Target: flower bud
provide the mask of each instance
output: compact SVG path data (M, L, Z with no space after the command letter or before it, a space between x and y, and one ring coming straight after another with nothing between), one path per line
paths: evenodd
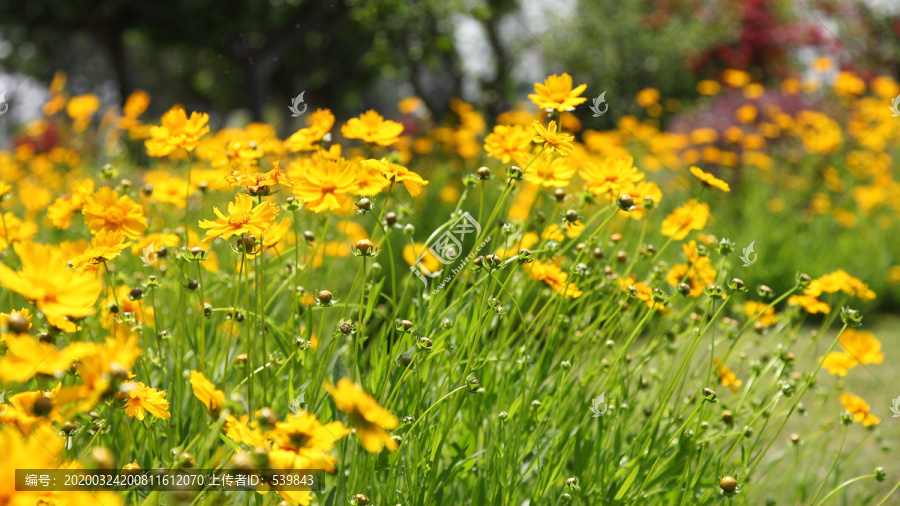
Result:
M798 273L796 278L796 282L799 288L806 288L810 284L812 280L811 280L810 276L804 273Z
M712 389L708 388L703 388L702 393L705 400L711 402L716 402L716 398L717 398L716 394Z
M726 410L722 412L721 416L722 420L727 426L731 426L733 423L733 415L731 411L727 410Z
M880 467L876 467L874 471L875 479L880 482L885 480L886 478L886 473L883 467L879 466Z
M630 195L626 194L621 194L617 199L616 204L622 211L629 212L633 210L637 207L634 203L633 199Z
M737 487L737 483L736 479L730 476L726 476L721 478L719 482L719 486L724 494L729 495L735 493Z
M858 310L851 309L848 307L842 307L840 315L842 320L844 324L850 327L860 327L863 317Z
M524 180L524 171L520 167L516 166L511 166L507 168L507 176L510 180L519 181Z
M557 188L554 192L554 198L555 198L557 202L561 203L565 201L567 196L566 191L562 188Z
M760 285L757 290L757 295L762 298L770 299L774 296L774 292L771 288L766 285Z
M133 287L129 293L129 299L132 300L139 300L143 298L143 290L139 287Z
M354 204L357 209L357 214L365 214L371 211L373 207L372 201L366 197L362 198Z
M518 251L518 259L520 263L530 263L535 260L534 255L528 248L523 248Z
M317 292L315 298L317 302L320 307L328 307L332 306L334 302L333 297L333 293L328 290L322 290Z
M480 180L484 181L490 179L492 174L489 168L483 166L476 170L476 175Z
M733 252L735 248L735 243L726 238L722 238L719 242L717 246L717 250L720 255L725 256Z
M580 218L577 212L573 209L571 209L566 212L564 216L565 221L569 222L570 223L576 223Z

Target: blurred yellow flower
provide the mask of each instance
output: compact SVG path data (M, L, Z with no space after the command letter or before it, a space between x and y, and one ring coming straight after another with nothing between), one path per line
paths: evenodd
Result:
M359 139L369 143L373 143L382 146L388 146L396 142L399 136L404 130L403 125L394 121L386 120L374 110L369 110L358 117L350 119L341 129L342 135L348 139Z
M580 172L581 177L586 181L586 188L595 195L610 193L612 197L616 197L624 187L643 180L645 175L634 166L632 157L614 158L603 158L600 163L586 162Z
M853 415L854 420L867 427L879 424L881 420L870 412L870 406L861 398L849 393L845 393L840 396L840 401L846 411Z
M855 296L865 302L875 299L876 295L867 285L857 278L850 275L841 268L833 272L812 280L804 291L805 295L817 297L823 293L835 293L839 291L851 296Z
M774 307L768 307L769 305L765 303L754 301L745 301L743 307L745 315L748 319L752 319L758 316L756 322L765 327L769 327L775 324L777 320Z
M101 105L99 98L92 94L84 94L70 99L66 108L67 115L73 120L73 127L76 132L82 132L89 126L92 118Z
M573 283L567 283L568 278L568 274L560 269L557 265L550 263L544 263L536 260L531 263L525 264L525 269L529 274L532 279L545 283L548 286L556 293L564 296L564 298L578 298L584 293Z
M65 317L84 318L94 312L94 305L102 289L102 283L92 274L76 272L67 268L67 263L60 249L52 246L33 243L21 243L13 246L22 265L21 271L17 272L0 263L0 282L8 289L16 292L35 304L37 308L50 317Z
M738 387L742 385L742 380L738 379L735 373L717 359L714 359L717 374L719 375L719 383L723 386L728 387L736 395L738 391Z
M518 160L531 155L532 140L533 136L525 127L519 125L497 125L492 132L485 137L484 144L484 148L488 156L495 158L506 164L513 160Z
M859 363L851 354L844 352L833 351L824 357L820 357L821 366L829 372L829 374L836 375L840 377L846 376L849 370L855 367Z
M826 303L819 300L815 297L806 295L793 295L788 298L787 304L802 307L807 313L814 314L820 313L822 314L826 314L830 312L830 306Z
M872 332L856 330L848 327L841 335L839 341L840 345L857 360L863 365L875 364L879 364L883 362L884 356L881 350L882 345Z
M570 164L567 158L556 158L548 163L540 163L533 169L528 171L526 178L529 182L541 185L545 187L555 187L562 188L568 186L571 179L574 175L576 170L574 166Z
M317 149L317 144L324 139L325 139L335 122L335 118L331 111L327 109L318 109L306 118L307 128L300 129L289 137L285 142L286 147L292 152L296 152L311 151Z
M336 387L327 382L325 388L332 397L337 408L347 414L356 431L361 444L370 453L379 453L385 446L392 452L400 446L392 438L388 430L394 430L399 424L399 420L387 410L378 405L377 401L349 379L343 377Z
M691 230L700 230L705 227L709 214L709 206L704 203L698 203L695 199L691 199L685 204L676 209L663 220L662 225L661 232L664 236L679 240L684 239Z
M644 88L636 94L635 98L636 102L640 107L647 108L653 105L658 103L660 99L660 93L657 89L653 88Z
M126 236L133 239L142 234L147 228L147 222L142 207L134 202L128 195L121 196L113 189L105 187L86 197L82 211L86 223L93 234L103 231L120 231Z
M217 389L213 383L201 372L194 370L190 371L190 382L193 394L204 404L211 416L217 417L219 410L226 400L224 392Z
M690 169L691 174L696 177L706 186L718 189L724 192L730 192L730 187L727 183L704 171L698 167L692 166Z
M10 245L31 239L37 232L37 225L29 221L22 221L10 212L2 214L2 225L0 225L0 251L5 251Z

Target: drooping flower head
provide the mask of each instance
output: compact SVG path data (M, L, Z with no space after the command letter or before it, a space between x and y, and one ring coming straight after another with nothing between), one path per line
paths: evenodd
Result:
M711 174L705 172L698 167L692 166L690 169L691 174L698 178L706 186L718 189L724 192L730 192L730 186L724 181L715 177Z

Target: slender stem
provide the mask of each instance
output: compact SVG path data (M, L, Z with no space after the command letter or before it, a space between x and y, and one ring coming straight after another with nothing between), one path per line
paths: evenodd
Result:
M828 471L822 480L822 482L818 488L816 494L811 502L815 503L821 493L827 482L829 477L837 464L843 448L846 438L849 426L849 424L844 424L844 429L839 447Z

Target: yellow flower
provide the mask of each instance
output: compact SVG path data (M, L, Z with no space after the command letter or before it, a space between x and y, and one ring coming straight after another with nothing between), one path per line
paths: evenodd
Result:
M21 243L14 246L22 265L21 272L16 272L0 263L0 282L7 288L20 294L27 300L31 301L49 317L65 317L83 318L94 312L94 305L102 289L102 285L95 275L75 272L67 268L66 260L59 248L33 243Z
M583 292L573 283L567 283L568 274L554 264L546 264L537 260L524 266L532 279L543 282L547 285L555 292L567 298L579 298Z
M9 195L12 191L12 187L8 183L4 181L0 181L0 202L5 197Z
M848 328L841 334L839 342L842 347L863 365L876 364L882 363L884 356L881 350L882 345L872 332L866 331L858 331L852 328Z
M86 94L71 98L68 103L66 110L69 117L73 119L73 127L76 132L82 132L89 126L91 119L101 105L99 98L92 94Z
M253 173L236 171L227 176L226 179L232 186L247 186L248 192L252 195L268 195L271 191L271 187L281 185L293 188L293 184L287 177L280 167L280 161L274 161L272 170L266 173L258 172Z
M278 212L278 207L271 202L265 201L254 207L251 196L242 193L237 195L234 202L228 204L228 215L223 214L216 206L213 210L217 217L215 221L203 220L198 223L201 228L208 229L202 242L208 243L219 237L225 240L235 236L252 235L258 239L263 237L265 231L273 225Z
M125 249L133 242L125 242L125 235L120 231L111 231L101 230L92 238L92 247L90 248L81 255L70 260L73 267L82 271L89 267L97 265L104 262L114 260Z
M840 396L840 400L845 410L853 415L854 420L862 423L863 426L871 426L879 424L881 419L870 413L870 406L861 398L848 393L845 393Z
M802 307L807 313L814 314L820 313L825 314L829 313L831 308L827 303L820 301L815 297L806 295L793 295L788 298L787 305L793 305Z
M520 125L498 125L494 127L493 132L486 136L484 140L484 148L487 155L499 160L505 164L521 159L531 154L532 140L533 135L529 133L525 127Z
M646 88L638 92L635 99L637 104L641 107L648 108L658 103L660 99L660 93L657 89L653 88Z
M846 376L849 370L855 367L859 363L851 354L844 352L832 351L827 356L818 358L823 368L824 368L831 374L841 377Z
M697 88L698 92L702 95L711 96L717 95L721 90L721 86L718 82L711 80L702 80L697 84Z
M349 194L357 190L359 181L348 163L342 159L338 161L330 160L322 160L317 163L310 164L305 171L296 173L294 177L294 195L303 202L307 204L309 209L315 213L338 210L346 203Z
M736 88L740 88L745 86L751 82L751 77L749 73L745 71L734 69L726 69L722 75L722 82Z
M357 118L352 118L341 128L341 132L344 137L348 139L360 139L365 142L372 143L383 146L388 146L396 142L399 136L403 131L403 125L394 121L386 120L374 110L369 110L361 115Z
M690 169L691 174L698 178L704 185L718 189L724 192L730 192L730 186L725 182L702 170L699 167L693 166Z
M12 212L3 214L3 221L0 227L0 251L4 251L12 244L30 239L37 233L37 227L34 223L26 221L24 222L18 219Z
M164 420L170 418L169 407L169 403L165 398L167 393L147 386L141 382L128 381L123 383L121 388L125 392L126 398L126 404L124 410L127 415L142 421L147 413Z
M833 84L835 93L839 96L847 97L851 97L865 93L866 85L864 81L854 74L846 71L841 71L837 76Z
M388 161L385 159L378 160L370 159L361 162L363 167L368 170L376 171L389 182L402 183L412 197L418 196L421 192L423 188L429 181L424 180L421 176L405 167Z
M184 109L180 106L175 106L163 115L161 120L162 126L150 126L150 137L145 143L148 155L154 157L165 157L177 149L183 148L189 152L193 151L199 143L200 138L209 132L210 128L208 124L209 118L208 114L195 112L188 118Z
M541 109L551 109L563 112L574 110L574 107L583 103L588 99L579 96L586 90L586 84L582 84L573 89L573 82L572 78L569 74L565 73L561 75L554 75L548 76L544 83L534 83L535 94L529 94L528 98Z
M555 121L551 121L547 129L539 121L534 121L532 125L536 133L532 140L538 144L543 144L552 151L558 152L562 156L567 156L574 148L572 143L574 136L557 131L557 125Z
M378 405L377 401L346 377L338 382L337 388L328 383L324 387L332 397L338 409L348 414L349 419L356 429L358 438L363 447L370 453L380 452L385 446L391 451L397 450L399 444L392 439L390 433L386 430L394 430L399 424L398 419L387 410Z
M664 220L662 224L661 232L664 236L673 238L675 240L680 240L685 238L691 230L700 230L705 227L709 214L709 208L707 204L703 203L699 203L694 199L692 199L684 205L676 209L668 216Z
M67 370L76 358L70 353L65 350L59 350L54 345L42 342L36 338L26 334L8 334L5 343L8 351L0 359L0 381L7 383L25 382L36 375L41 374L51 376Z
M127 195L120 196L115 190L108 188L102 188L86 198L82 211L86 223L94 235L102 231L110 232L119 230L127 237L133 239L142 234L147 228L147 222L141 206L137 204Z
M322 469L334 473L336 459L327 453L334 449L334 443L352 432L339 421L323 424L312 414L304 412L298 415L288 417L286 421L276 423L274 430L268 436L273 442L273 452L281 451L289 452L293 455L280 455L291 459L291 465L274 467L278 469ZM282 460L281 464L287 463Z
M419 242L412 244L407 243L404 247L402 254L403 259L411 266L416 265L418 257L422 256L421 262L421 267L431 273L438 271L441 267L441 263L429 250L424 248L424 244Z
M757 322L761 324L764 327L769 327L773 325L777 322L774 307L768 307L768 304L754 301L746 301L744 304L744 312L748 319L751 319L759 315Z
M712 267L709 257L699 257L693 265L678 264L674 265L667 274L666 279L667 283L672 286L676 286L680 283L685 283L690 286L689 296L696 297L702 294L708 284L715 282L716 272Z
M719 383L723 386L728 387L735 395L738 391L738 387L742 385L742 380L738 379L735 373L717 359L713 359L716 366L716 371L719 376Z
M621 193L631 196L637 208L628 213L629 217L638 220L646 216L648 211L644 201L648 199L657 205L662 199L663 195L656 183L645 181L641 181L637 183L628 183L621 188ZM615 198L615 195L609 194L610 198Z
M299 130L290 136L285 142L286 147L293 153L317 150L317 143L325 139L335 122L335 118L329 109L318 109L306 118L307 127Z
M581 177L587 182L586 187L590 192L596 195L602 195L608 193L614 198L620 193L623 187L643 180L645 176L634 166L632 156L622 158L604 158L598 165L588 161L580 173Z
M568 186L571 179L574 175L576 171L575 167L570 164L566 158L557 158L552 160L549 164L541 163L534 169L528 172L526 179L530 182L541 185L545 187L556 187L560 188Z
M206 378L204 374L193 369L190 374L190 383L194 394L206 407L210 414L218 413L220 407L224 404L226 399L223 391L217 389L211 381Z
M876 295L867 285L857 278L850 275L842 269L840 269L820 277L813 280L804 291L804 294L813 297L817 297L823 293L833 293L841 291L851 296L855 296L866 302L875 299Z

